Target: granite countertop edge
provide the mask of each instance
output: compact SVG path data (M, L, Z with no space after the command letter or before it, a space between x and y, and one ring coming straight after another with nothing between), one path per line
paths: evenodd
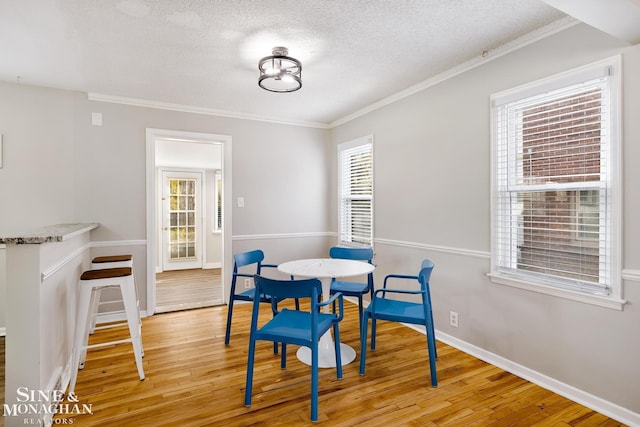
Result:
M69 239L83 233L88 232L98 227L99 223L70 223L68 224L59 224L45 227L27 232L19 233L15 233L5 236L0 236L0 244L40 244L50 242L61 242Z

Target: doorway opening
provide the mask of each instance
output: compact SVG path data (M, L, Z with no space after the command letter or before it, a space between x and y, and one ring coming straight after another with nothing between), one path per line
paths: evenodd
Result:
M225 254L231 253L230 224L230 203L226 203L230 195L231 138L227 136L155 129L147 129L147 314L219 305L225 303Z

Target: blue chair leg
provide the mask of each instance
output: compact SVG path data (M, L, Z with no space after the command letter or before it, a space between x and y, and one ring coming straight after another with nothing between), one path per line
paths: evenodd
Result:
M245 406L247 407L251 406L252 394L252 385L254 365L255 341L254 339L250 339L248 354L247 370L245 392Z
M361 345L360 368L360 375L365 375L366 351L366 345L368 329L368 316L365 316L361 324Z
M227 323L226 327L225 340L225 345L229 345L230 339L231 321L232 317L233 305L233 299L229 300L228 308Z
M276 356L278 353L278 343L274 341L273 346L273 352ZM272 311L273 317L275 317L277 313L276 312L272 306Z
M433 333L433 324L427 324L425 326L427 337L427 344L429 356L431 383L433 387L437 387L437 381L436 358L436 352L435 337Z
M362 325L363 317L363 299L362 295L359 295L358 300L359 319L359 324Z
M281 368L284 369L286 368L286 343L282 343L281 364Z
M371 337L371 350L375 350L376 344L376 320L377 319L373 318L371 320L372 325L371 330L372 328Z
M311 385L311 421L313 422L317 421L318 415L318 343L317 341L312 344L313 348L311 349L312 357L312 369L311 374L312 378Z
M432 334L435 338L435 330L434 325L432 308L430 295L428 292L427 297L428 295L428 299L427 301L429 305L429 309L430 325ZM435 358L437 361L437 349L435 349Z
M333 326L334 334L334 342L335 348L336 364L337 378L342 380L343 375L342 371L341 354L340 338L339 333L339 329L337 323Z

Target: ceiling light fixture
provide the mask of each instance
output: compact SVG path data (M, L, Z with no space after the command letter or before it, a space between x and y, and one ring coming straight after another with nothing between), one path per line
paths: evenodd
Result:
M301 74L302 66L300 61L294 58L288 56L288 49L284 47L274 47L272 50L272 56L268 56L260 59L258 66L260 73L258 81L259 86L266 90L274 92L292 92L302 88Z

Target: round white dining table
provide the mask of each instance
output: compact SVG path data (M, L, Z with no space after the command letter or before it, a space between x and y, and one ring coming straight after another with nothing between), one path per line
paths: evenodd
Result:
M330 298L330 286L333 278L342 278L365 275L373 271L375 266L369 263L360 261L343 259L322 258L320 259L304 259L291 261L283 263L278 266L279 271L289 275L308 278L317 278L321 280L324 301ZM328 368L336 366L334 344L330 329L319 339L319 368ZM355 359L356 353L354 349L347 344L341 343L341 357L342 365L346 365ZM307 347L300 347L296 354L299 360L311 366L311 350ZM328 312L328 305L324 310Z

